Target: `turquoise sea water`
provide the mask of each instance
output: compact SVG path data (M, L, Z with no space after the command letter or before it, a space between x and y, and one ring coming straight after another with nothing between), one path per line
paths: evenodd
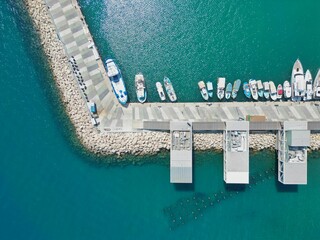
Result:
M94 158L85 156L79 147L73 145L65 115L60 110L50 75L41 57L37 41L18 1L9 0L0 2L0 67L1 95L0 108L1 112L0 165L0 239L161 239L318 239L320 232L320 209L318 205L320 198L320 164L318 152L309 155L308 172L308 186L284 187L278 184L274 176L275 166L275 153L267 151L252 153L250 158L251 184L244 188L239 186L227 188L223 183L222 168L222 154L209 152L205 153L195 153L194 185L190 186L176 186L169 183L168 154L150 157L145 157L145 161L157 160L163 164L146 164L142 166L111 167L94 163ZM90 25L90 16L104 11L98 1L83 2L82 3ZM304 61L316 69L319 55L312 55ZM311 36L305 49L320 49ZM130 66L119 60L124 71L129 77ZM103 36L99 35L98 47L103 46ZM184 7L177 1L173 1L178 6L183 12ZM312 10L312 6L305 1L308 8L303 11ZM122 54L115 48L113 55ZM107 1L115 5L119 1ZM171 24L179 26L173 19ZM134 1L131 10L136 6ZM313 24L311 16L309 24ZM201 3L195 10L201 8ZM282 4L289 5L289 1ZM268 74L261 70L261 74Z

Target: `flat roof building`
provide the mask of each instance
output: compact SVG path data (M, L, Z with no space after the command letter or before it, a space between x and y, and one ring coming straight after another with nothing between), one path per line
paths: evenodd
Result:
M226 127L224 133L224 140L223 144L224 152L224 181L229 184L249 184L249 144L248 140L249 134L249 121L231 121L226 123Z
M192 123L187 121L171 121L170 124L171 150L170 148L170 183L192 183L192 140Z
M303 121L295 122L287 122L289 121L283 123L283 129L278 132L277 140L278 160L278 179L281 183L286 184L307 184L307 147L310 146L310 130L307 130L308 126L307 122Z

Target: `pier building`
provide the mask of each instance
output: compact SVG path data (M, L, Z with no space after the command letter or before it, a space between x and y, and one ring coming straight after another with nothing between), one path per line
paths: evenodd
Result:
M224 132L224 139L223 143L224 155L224 181L229 184L249 184L249 140L248 142L249 135L249 121L226 121L226 128Z
M171 121L170 124L171 150L170 148L170 183L192 183L192 170L193 172L192 164L193 166L192 159L192 124L187 121Z
M307 122L303 121L297 122L289 122L287 121L283 123L283 129L278 131L277 139L278 161L278 179L281 183L286 184L307 184L307 147L310 146L310 132L307 128Z

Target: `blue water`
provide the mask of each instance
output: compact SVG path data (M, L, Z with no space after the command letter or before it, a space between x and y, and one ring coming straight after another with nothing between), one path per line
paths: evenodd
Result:
M320 162L317 152L309 156L308 175L308 186L284 187L278 184L274 176L275 160L275 152L251 153L250 164L251 175L260 181L252 180L249 188L228 188L223 184L222 167L222 153L195 153L194 185L190 186L176 186L169 183L168 153L144 158L145 162L156 160L162 164L146 164L139 166L116 167L95 163L96 159L86 155L73 139L73 135L67 120L61 109L52 79L42 58L37 41L24 12L19 3L13 0L0 2L0 69L1 95L0 108L1 112L0 165L0 239L161 239L318 239L320 232L320 209L317 205L320 201ZM221 192L223 197L231 193L233 196L211 206L208 197ZM179 214L184 219L184 225L175 225L167 212L170 207L170 214ZM201 210L196 220L191 220L188 216L197 209Z

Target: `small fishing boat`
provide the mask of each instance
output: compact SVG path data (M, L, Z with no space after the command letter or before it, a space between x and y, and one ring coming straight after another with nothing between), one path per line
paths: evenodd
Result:
M242 80L238 79L235 81L234 82L232 90L232 97L234 100L237 96L237 94L241 85L241 81Z
M257 86L258 92L258 96L262 98L264 94L264 88L261 80L257 80Z
M120 69L118 67L112 59L107 59L106 62L106 67L107 73L109 78L114 92L116 97L121 104L124 105L127 103L128 98L126 89L122 76Z
M281 99L283 95L283 88L281 84L278 84L277 89L277 99Z
M315 78L314 81L313 91L314 93L313 95L314 99L320 99L320 69L319 69Z
M306 88L305 96L304 100L307 101L313 100L312 99L313 96L312 77L311 73L308 69L305 74L305 78Z
M286 80L283 85L284 94L284 98L291 98L291 87L289 81Z
M270 93L270 97L273 101L277 100L277 90L273 81L269 81Z
M213 83L210 81L209 81L205 84L207 85L207 89L209 97L213 97Z
M168 96L171 102L173 102L177 100L177 99L172 83L168 77L164 77L164 85Z
M227 100L230 99L232 91L232 84L230 83L228 83L226 88L225 97Z
M198 86L200 90L201 96L202 94L203 99L207 101L209 98L208 92L206 88L206 86L204 82L205 81L199 81L198 84Z
M225 90L225 78L219 77L217 81L217 96L219 100L223 99Z
M246 82L243 83L243 88L244 94L247 98L251 98L251 94L249 84Z
M256 80L252 79L249 80L249 85L251 93L251 95L254 100L258 100L258 93Z
M269 99L270 93L269 82L263 82L264 89L264 93L263 94L265 98L265 99Z
M297 59L293 66L291 78L291 82L292 94L291 99L292 97L292 101L298 101L302 100L302 97L304 97L305 91L305 86L306 86L304 78L304 73L302 65L299 59Z
M161 101L165 101L166 97L161 83L160 82L156 82L156 85L157 91L161 100Z
M137 98L140 103L144 103L145 102L147 98L147 94L146 90L144 77L142 73L139 73L135 75L135 82L136 92Z

